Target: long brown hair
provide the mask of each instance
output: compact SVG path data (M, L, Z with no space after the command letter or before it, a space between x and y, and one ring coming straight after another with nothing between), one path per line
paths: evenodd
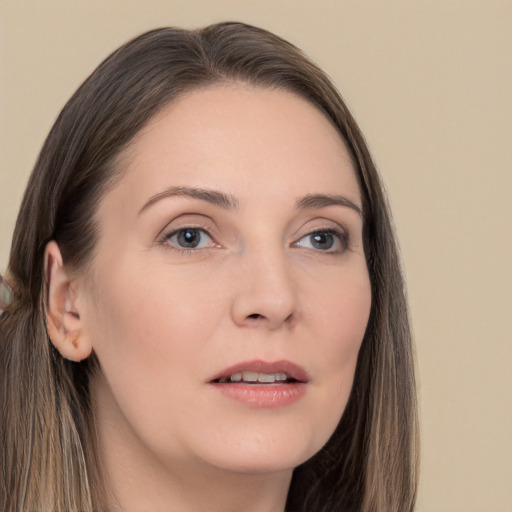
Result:
M374 165L361 132L330 79L296 47L268 31L238 23L222 23L194 31L166 28L150 31L125 44L102 63L69 100L48 135L31 176L16 224L8 269L16 291L16 306L0 317L0 509L5 512L20 511L90 512L108 510L107 490L103 486L89 393L90 374L98 368L94 357L77 364L61 358L49 341L45 326L46 288L43 265L44 246L52 239L59 243L65 263L75 269L84 269L93 258L97 231L94 214L99 202L121 173L120 157L133 138L156 113L185 92L217 83L239 82L259 87L286 89L304 97L322 111L337 128L351 152L363 199L365 251L372 289L372 310L359 356L351 397L338 427L323 450L294 471L287 504L288 511L407 512L414 508L417 480L417 417L413 354L403 279L387 203Z

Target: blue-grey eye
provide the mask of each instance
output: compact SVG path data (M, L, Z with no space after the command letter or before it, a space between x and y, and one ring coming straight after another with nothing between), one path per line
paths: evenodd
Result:
M335 251L344 249L345 243L340 234L331 230L321 230L310 233L301 238L297 244L299 246L311 249L323 251Z
M211 238L204 230L197 228L183 228L175 231L167 237L167 241L173 245L185 249L200 249L211 245Z

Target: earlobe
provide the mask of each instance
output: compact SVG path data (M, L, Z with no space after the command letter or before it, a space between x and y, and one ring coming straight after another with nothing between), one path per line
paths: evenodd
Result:
M70 274L64 266L60 250L56 242L52 241L47 244L45 251L44 266L47 286L46 309L46 325L51 342L63 357L69 360L77 362L87 358L91 353L92 347L86 335L77 305L77 297Z

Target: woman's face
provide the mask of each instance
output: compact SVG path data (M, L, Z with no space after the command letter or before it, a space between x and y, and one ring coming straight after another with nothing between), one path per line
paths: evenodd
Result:
M90 340L102 368L92 390L98 409L100 435L107 450L130 453L133 460L157 461L168 467L186 468L187 464L240 472L289 471L316 453L326 443L339 421L350 393L359 350L369 316L371 293L363 246L360 193L349 154L337 131L320 111L303 99L285 91L248 88L232 85L191 92L159 113L138 136L124 155L121 181L103 199L97 214L100 234L91 271L78 285L77 301L84 333Z

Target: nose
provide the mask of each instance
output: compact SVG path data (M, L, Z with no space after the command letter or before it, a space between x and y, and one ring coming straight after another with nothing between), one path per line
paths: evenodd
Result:
M285 325L291 326L298 319L299 313L296 287L283 250L276 250L272 255L267 251L258 251L251 254L248 250L241 256L239 271L236 276L235 294L232 305L232 317L234 322L241 327L255 327L259 326L272 330L276 330Z

